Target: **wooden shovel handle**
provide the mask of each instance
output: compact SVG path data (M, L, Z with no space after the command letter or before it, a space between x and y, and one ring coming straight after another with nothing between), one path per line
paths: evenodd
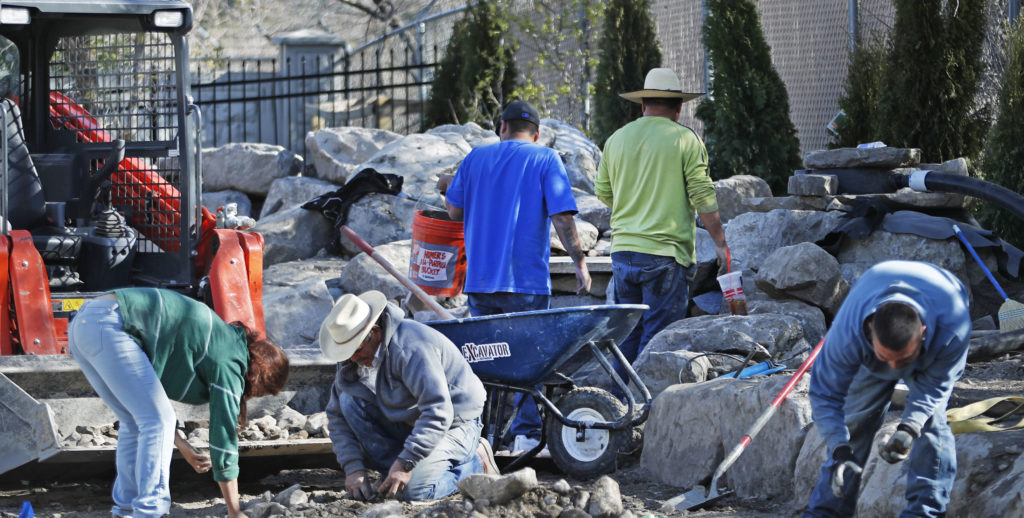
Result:
M448 320L455 320L456 317L438 304L436 300L425 292L417 285L394 268L389 261L375 252L374 248L370 245L351 229L346 225L342 225L339 229L341 233L369 256L377 262L389 273L400 282L431 309L443 319Z

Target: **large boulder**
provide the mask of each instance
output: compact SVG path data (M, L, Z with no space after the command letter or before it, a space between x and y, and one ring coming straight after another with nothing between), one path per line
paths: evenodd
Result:
M263 276L263 301L267 334L278 345L284 348L315 345L319 326L332 307L334 300L329 288L329 283L334 283L344 269L347 262L338 258L322 258L275 264L265 269Z
M204 148L202 161L204 189L211 191L234 189L251 195L266 196L274 179L301 174L303 167L302 158L278 145L259 143L231 143L215 148Z
M357 166L367 160L384 147L403 136L386 130L356 127L325 128L306 135L307 158L319 178L336 184L344 184L357 170Z
M410 292L403 284L390 274L378 263L372 258L364 253L360 253L350 261L342 273L341 278L341 287L345 292L358 294L368 290L374 290L381 291L390 301L398 301L404 299ZM374 247L375 253L389 262L399 272L407 272L411 254L411 240L407 239Z
M762 412L788 381L789 376L771 376L767 378L725 379L693 384L674 385L665 390L654 400L646 426L641 464L655 481L682 488L690 488L709 479L726 454L747 431L754 418ZM805 377L780 405L777 412L745 450L741 459L731 466L720 481L721 486L734 488L739 497L791 501L806 495L794 495L792 485L779 482L790 478L811 422L810 406L807 396L807 381Z
M305 177L286 177L275 180L272 184L262 207L260 219L280 210L300 206L306 202L320 195L337 190L339 186L320 179Z
M444 173L454 174L458 166L471 149L465 141L456 139L447 140L441 136L430 134L413 134L392 142L376 153L369 159L358 166L357 171L369 167L381 173L398 175L404 178L403 192L412 198L437 207L444 207L444 202L436 188L437 175Z
M313 257L321 250L327 248L334 238L333 224L318 211L311 211L297 206L279 211L259 220L253 229L263 235L265 241L263 262L265 267L280 263Z
M217 209L225 206L231 203L235 203L237 207L237 214L240 216L250 216L252 211L252 203L248 196L243 191L229 190L202 193L202 205L212 213L216 213Z
M594 225L584 220L577 214L573 219L575 224L581 250L585 253L594 248L598 240L600 233ZM566 250L557 234L554 224L549 227L550 241L551 250L566 254Z
M696 263L692 268L696 269L693 273L693 280L690 285L691 296L709 291L719 290L720 286L717 281L718 267L716 248L714 242L709 233L704 229L697 226L695 237L695 251Z
M380 193L372 193L363 197L351 206L346 224L350 228L372 246L408 239L412 238L412 225L416 209L441 211L440 209L423 205L408 199ZM360 249L346 238L341 238L340 243L344 255L350 257L360 253ZM400 266L407 272L408 262Z
M576 127L564 122L553 119L542 119L538 144L552 147L560 156L564 164L572 186L579 189L592 194L594 190L594 182L601 157L601 150Z
M797 319L802 326L804 337L809 344L816 344L825 334L827 330L825 315L819 307L797 300L781 300L758 298L748 301L748 314L778 314L791 316Z
M750 198L768 198L772 197L771 189L767 182L759 177L748 175L735 175L728 178L716 181L715 188L718 204L719 215L723 223L727 222L742 213L750 211L743 201Z
M473 148L500 142L499 136L494 132L483 128L474 122L468 122L462 125L446 124L432 128L426 132L428 134L437 135L447 139L456 138L460 138Z
M957 473L946 514L950 516L1024 516L1024 458L1020 445L1024 438L1024 429L994 433L969 433L956 436ZM890 465L878 456L878 450L886 437L893 432L899 421L899 414L894 412L887 416L886 423L876 436L863 473L856 511L856 516L897 516L906 506L906 485L907 461ZM795 498L805 505L816 482L822 464L826 458L826 446L813 425L807 435L795 466L794 489Z
M611 208L606 205L595 196L591 194L582 194L576 193L576 202L578 210L577 217L595 226L601 234L610 229Z
M843 276L852 284L867 269L881 261L897 259L922 261L931 263L944 268L956 275L969 289L969 277L967 273L965 257L957 239L929 239L913 234L900 234L876 230L864 238L848 238L844 240L837 256Z
M758 362L773 358L782 358L792 351L806 347L801 323L794 317L780 314L759 314L744 316L704 316L684 319L671 324L654 336L632 364L653 395L678 382L680 372L692 356L679 351L724 353L744 357L752 350L759 351L751 361ZM710 358L712 366L721 365L720 357Z
M752 212L744 213L732 219L726 227L726 238L730 248L733 270L750 268L756 271L771 252L779 248L803 242L816 242L824 237L841 223L844 213L836 211L793 211L780 209L764 213Z
M793 298L807 302L825 310L830 316L834 316L849 290L849 283L843 279L838 262L833 256L815 244L806 242L777 249L765 259L758 271L755 281L758 287L774 298L781 299Z

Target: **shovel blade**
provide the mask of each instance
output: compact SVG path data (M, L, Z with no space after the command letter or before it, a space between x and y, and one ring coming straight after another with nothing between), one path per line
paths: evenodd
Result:
M699 485L692 489L665 502L663 509L667 511L690 511L700 509L708 506L727 496L731 495L733 491L726 489L720 491L718 487L713 487L709 490L703 486Z

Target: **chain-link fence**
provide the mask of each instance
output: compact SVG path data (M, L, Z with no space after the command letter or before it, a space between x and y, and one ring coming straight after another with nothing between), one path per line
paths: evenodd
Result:
M764 0L756 2L764 35L771 48L772 60L788 90L791 118L798 132L802 153L825 148L830 140L827 124L839 111L838 101L844 90L850 45L850 2L846 0ZM663 64L674 69L680 74L684 89L708 91L701 34L704 0L654 0L651 6L663 51ZM1005 22L1008 12L1008 0L989 0L987 13L989 21L983 59L987 65L979 102L987 102L995 98L1004 59L1001 53ZM884 38L890 32L895 16L893 0L857 0L856 5L856 30L862 38ZM685 104L681 120L702 134L704 125L693 115L697 101Z

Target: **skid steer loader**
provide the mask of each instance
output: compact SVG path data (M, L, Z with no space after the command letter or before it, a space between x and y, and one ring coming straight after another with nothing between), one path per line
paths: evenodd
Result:
M67 325L83 302L110 289L128 286L151 286L175 290L207 302L226 322L241 321L263 333L262 286L262 236L232 227L201 206L200 111L189 99L187 34L193 22L190 4L177 0L2 0L0 6L0 138L0 422L0 474L33 460L44 460L64 451L57 435L109 416L67 351Z

